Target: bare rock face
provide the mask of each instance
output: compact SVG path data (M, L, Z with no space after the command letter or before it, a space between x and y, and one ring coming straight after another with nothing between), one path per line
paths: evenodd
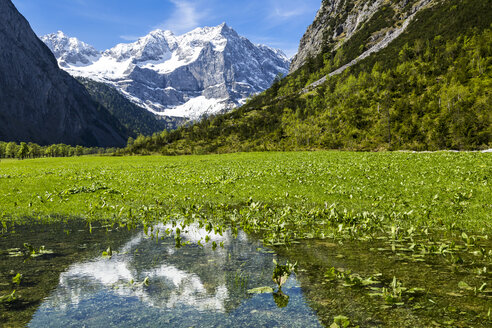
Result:
M20 14L10 0L0 0L0 141L23 141L41 144L66 143L64 144L91 146L124 146L127 136L127 130L114 120L108 111L92 99L84 87L68 74L60 69L55 58L47 46L35 35L26 19Z
M364 45L368 48L382 41L399 28L409 17L434 0L397 0L393 1L381 0L323 0L320 8L313 23L307 30L300 43L299 51L292 61L290 68L291 73L295 71L305 64L309 57L314 57L323 52L330 52L336 50L342 45L351 39L355 34L371 25L371 27L377 26L376 30L371 32L371 37L370 44ZM384 16L386 20L382 20L376 23L370 20L374 17L378 18ZM384 13L387 9L391 14Z

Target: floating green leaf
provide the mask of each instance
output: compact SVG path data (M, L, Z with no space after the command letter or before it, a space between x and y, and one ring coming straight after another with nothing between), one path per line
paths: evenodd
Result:
M251 294L258 294L269 293L273 293L274 291L274 289L270 287L265 286L263 287L259 287L251 289L250 288L247 292Z

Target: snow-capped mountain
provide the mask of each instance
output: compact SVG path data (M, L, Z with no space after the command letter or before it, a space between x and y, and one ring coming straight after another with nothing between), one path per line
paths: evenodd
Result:
M218 26L199 28L178 37L170 31L155 30L133 43L116 45L114 48L100 52L75 38L69 38L61 32L44 36L42 39L54 53L61 68L73 75L89 78L112 85L133 102L159 115L185 117L195 119L201 116L225 111L241 104L249 96L267 89L279 73L287 74L290 62L282 52L263 45L255 45L245 38L240 36L231 28L224 23Z
M57 59L59 64L63 68L68 67L72 63L78 63L88 65L99 57L99 52L91 46L75 38L66 36L63 32L59 31L55 34L46 35L41 40L50 48Z

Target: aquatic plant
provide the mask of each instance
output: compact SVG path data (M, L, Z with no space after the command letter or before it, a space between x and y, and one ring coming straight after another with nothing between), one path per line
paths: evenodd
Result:
M270 287L266 286L261 286L263 287L258 287L250 289L247 292L251 294L261 294L270 293L274 293L274 289Z
M3 303L10 303L16 300L16 290L13 290L13 292L11 294L0 296L0 304Z
M104 251L102 252L102 256L107 258L110 259L112 258L113 254L113 252L111 246L109 246L106 251Z
M339 316L335 316L333 322L330 326L330 328L345 328L349 327L351 323L348 317L341 315L337 315Z
M278 263L274 258L273 260L274 265L275 263L275 267L273 272L272 279L278 286L280 291L282 286L285 283L289 277L294 271L296 269L297 263L292 264L288 260L285 265L282 265Z
M20 285L23 278L23 275L21 273L17 273L12 279L13 284Z
M280 289L276 292L273 292L272 295L274 301L278 308L283 308L288 306L289 300L290 297L282 292L283 291L279 288Z

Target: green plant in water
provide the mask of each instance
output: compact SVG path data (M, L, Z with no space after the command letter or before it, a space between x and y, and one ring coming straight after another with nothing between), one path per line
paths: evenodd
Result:
M476 294L480 294L478 293L485 294L491 294L492 296L492 289L489 289L487 288L488 284L486 283L482 283L480 287L473 287L463 281L458 282L458 286L461 290L472 291Z
M476 241L476 238L473 236L468 236L464 231L461 236L462 240L465 242L468 247L475 245Z
M369 278L364 278L357 274L353 274L349 271L344 272L337 270L334 266L325 272L324 276L327 281L343 280L343 287L364 287L378 284L381 282L377 280L376 281L376 277L381 276L381 274L377 274L373 276L367 277Z
M110 259L112 258L113 252L111 246L109 246L107 250L102 252L102 256L107 258Z
M474 288L470 286L470 285L463 281L461 281L458 283L458 287L463 290L474 290Z
M279 289L280 290L282 286L287 280L291 274L295 270L297 266L297 262L293 264L288 261L287 261L285 265L282 265L278 264L276 260L274 258L273 262L276 266L274 269L272 277L273 281L278 285Z
M27 256L33 256L37 253L36 252L33 246L29 243L25 243L23 244L24 248L24 254Z
M147 287L151 284L150 283L149 277L145 277L145 279L141 282L137 282L132 279L128 282L128 286L131 287Z
M11 294L0 296L0 303L10 303L16 300L16 295L15 297L16 290L14 290Z
M248 284L248 280L249 280L248 276L243 276L243 274L241 273L236 273L234 277L234 286L235 286L242 289L246 288Z
M297 266L297 262L293 264L287 261L285 265L281 265L273 258L273 262L275 265L272 276L272 280L278 285L278 290L276 291L272 288L267 286L255 288L246 291L251 294L256 294L271 293L275 303L279 308L283 308L287 306L289 302L289 296L283 293L281 289L282 286L287 280L293 271L294 272Z
M344 287L367 289L371 290L370 296L381 296L388 305L397 305L399 306L404 304L403 296L408 296L405 300L409 301L413 300L415 295L421 294L426 291L421 288L410 288L403 287L401 283L394 276L391 284L387 287L382 287L376 286L383 283L377 279L383 275L379 273L367 278L360 277L360 275L351 273L351 271L340 271L333 267L325 271L324 278L328 281L342 281Z
M330 328L344 328L349 327L349 326L351 323L348 317L341 315L339 315L334 317L334 321L330 326Z
M143 286L148 287L149 285L149 277L147 277L143 280L142 285Z
M285 294L280 289L276 292L273 292L272 294L274 301L276 304L278 308L283 308L287 306L289 302L289 296Z
M270 293L274 293L274 289L268 286L262 286L264 287L259 287L251 289L250 288L247 292L251 294L261 294Z
M32 258L39 257L48 254L53 254L53 251L49 250L46 249L45 246L41 246L37 251L30 243L23 243L24 249L23 248L22 253L26 258L25 262L26 261Z
M336 267L330 267L332 268L328 269L324 276L327 279L325 280L332 281L337 280L339 277L339 271L334 268Z
M396 277L393 277L392 283L391 284L389 288L387 288L383 287L382 292L382 296L387 304L400 306L404 304L404 302L402 302L402 293L407 290L406 289L406 288L402 286L401 282L397 281Z
M20 285L21 281L22 281L23 275L19 273L18 272L16 276L12 278L12 282L15 284Z

